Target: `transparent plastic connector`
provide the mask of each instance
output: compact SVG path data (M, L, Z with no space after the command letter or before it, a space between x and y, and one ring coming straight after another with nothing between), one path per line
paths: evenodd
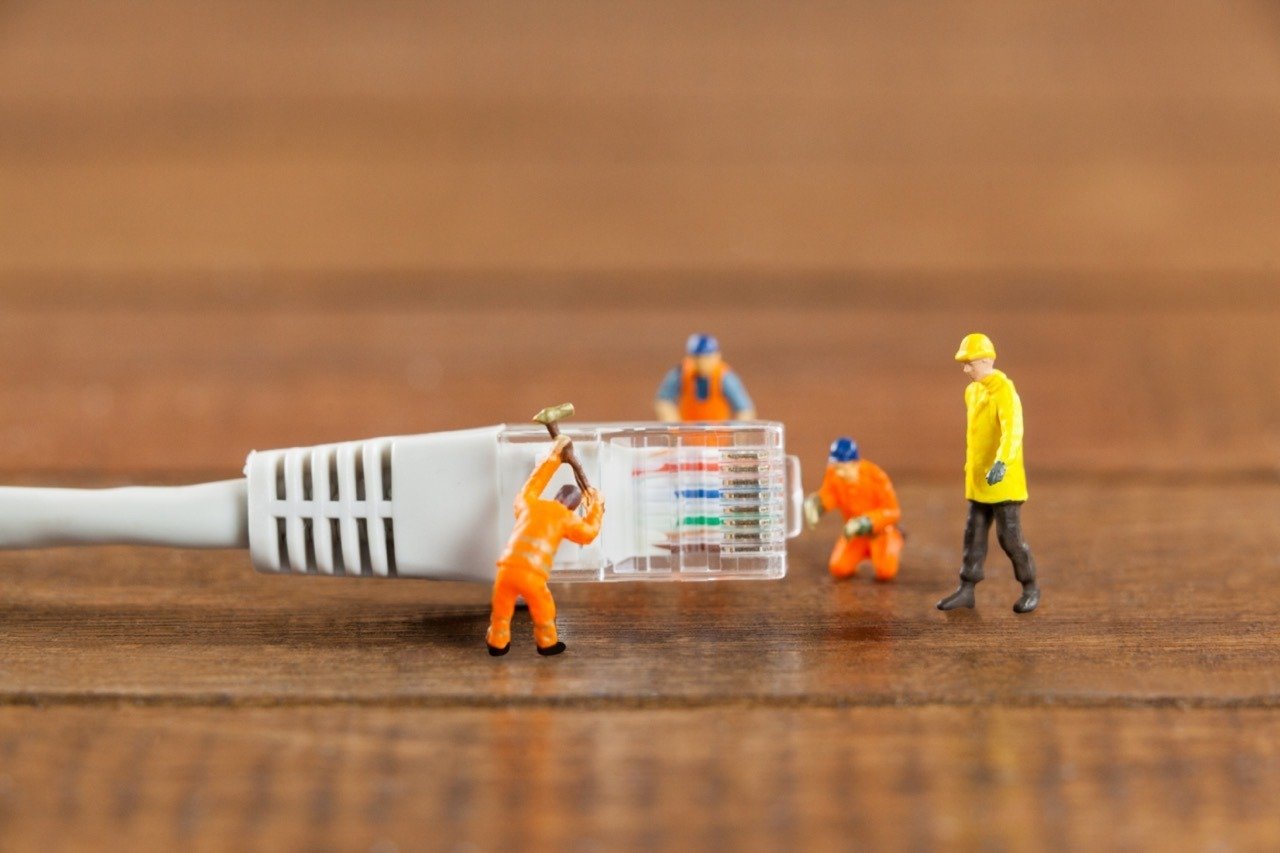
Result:
M797 459L785 455L783 425L771 421L721 424L563 424L591 481L605 497L607 508L600 536L589 547L563 543L553 566L552 580L568 581L771 579L784 577L787 568L786 539L799 534L801 490ZM547 452L549 438L542 426L510 426L499 435L499 493L504 506L510 506L536 462ZM572 482L572 474L565 465L547 490L551 494L563 483ZM511 532L513 521L508 510L502 538Z

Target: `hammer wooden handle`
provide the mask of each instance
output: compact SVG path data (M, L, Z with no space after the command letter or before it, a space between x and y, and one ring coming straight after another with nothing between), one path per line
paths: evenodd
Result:
M568 444L562 452L561 459L569 465L574 473L577 484L584 493L590 488L584 471L574 452L572 444ZM560 434L558 423L553 420L545 424L553 440L557 438Z

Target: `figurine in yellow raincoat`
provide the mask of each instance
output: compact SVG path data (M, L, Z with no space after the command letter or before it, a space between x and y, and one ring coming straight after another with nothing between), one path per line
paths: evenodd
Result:
M983 568L991 524L995 523L999 543L1012 562L1016 579L1022 584L1023 592L1013 608L1016 613L1027 613L1037 608L1040 596L1034 560L1021 530L1020 509L1028 496L1023 455L1023 416L1021 402L1012 381L994 366L996 351L989 337L976 333L965 336L955 357L971 380L965 392L967 415L965 485L970 507L966 527L959 589L937 603L940 610L975 606L974 586L984 578Z

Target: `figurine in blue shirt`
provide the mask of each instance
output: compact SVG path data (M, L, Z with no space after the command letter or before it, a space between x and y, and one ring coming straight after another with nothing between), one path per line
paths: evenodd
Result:
M660 385L655 402L657 419L664 422L750 420L756 417L754 405L739 377L723 360L716 337L704 334L694 334L688 339L685 357L681 364L668 372Z

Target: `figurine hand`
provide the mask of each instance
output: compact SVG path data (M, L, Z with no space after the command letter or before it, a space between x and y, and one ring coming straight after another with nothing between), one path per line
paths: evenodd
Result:
M864 515L849 520L844 527L844 535L849 538L868 536L872 534L874 530L874 525L870 518Z
M805 500L803 508L806 525L810 530L814 529L817 525L824 511L820 495L815 493L808 496Z
M595 487L590 487L584 492L584 499L592 504L604 505L604 501L603 497Z
M1004 462L996 461L988 472L986 478L987 484L993 486L1001 482L1004 478L1006 474L1006 466Z
M565 449L572 444L571 440L568 436L561 434L556 437L553 447L553 453L562 456Z

